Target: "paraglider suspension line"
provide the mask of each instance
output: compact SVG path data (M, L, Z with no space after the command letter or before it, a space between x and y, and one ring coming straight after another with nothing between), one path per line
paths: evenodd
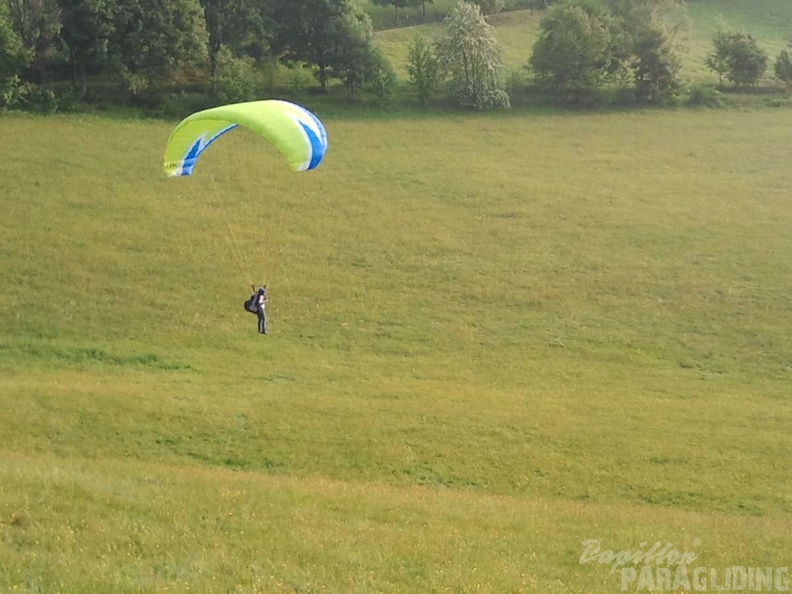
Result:
M244 254L239 244L230 219L223 203L223 199L218 200L219 207L222 213L227 226L230 238L231 238L232 250L241 274L248 277L247 279L250 284L252 284L252 278L249 274L249 271L245 265L245 261ZM217 182L213 174L210 177L214 191L214 195L218 197L218 191Z

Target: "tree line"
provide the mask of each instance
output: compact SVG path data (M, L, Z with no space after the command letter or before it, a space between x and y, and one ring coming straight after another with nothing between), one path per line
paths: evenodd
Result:
M607 0L603 2L576 1L552 8L541 23L541 34L533 49L529 65L541 87L565 93L574 102L590 96L605 87L614 88L629 100L641 103L667 104L677 101L685 85L681 73L682 55L686 50L686 40L690 26L683 3L673 0ZM765 73L769 62L768 54L749 33L731 27L721 16L712 39L712 49L705 61L706 66L719 75L719 88L727 81L735 88L755 86ZM774 71L776 78L787 87L792 83L792 61L787 50L783 50L776 57ZM719 91L710 87L705 96L714 97ZM695 95L703 93L699 86Z
M526 85L536 92L544 93L552 103L587 105L602 101L607 97L620 104L645 104L664 105L677 103L686 94L688 103L713 105L719 102L720 91L713 86L687 85L682 75L682 59L690 29L685 3L679 0L569 0L559 3L547 2L538 35L524 69L529 76ZM419 101L425 104L439 89L439 83L449 77L458 104L481 109L508 106L510 99L507 89L514 93L520 85L505 80L501 53L491 29L476 6L460 2L446 20L445 25L434 39L415 38L410 47L408 70ZM706 65L719 76L719 89L727 82L735 88L756 86L768 69L770 58L751 34L732 28L721 16L712 39L712 49L706 59ZM789 89L792 85L792 58L785 48L776 56L773 70L776 79Z
M370 17L350 0L0 0L0 107L56 107L62 96L80 101L91 93L91 85L101 85L105 95L146 100L162 90L197 86L207 104L252 99L258 95L262 71L280 64L291 68L291 86L298 90L308 84L302 73L309 72L318 93L327 92L331 86L342 86L352 100L363 91L381 103L391 95L396 79L392 66L375 44ZM522 71L529 75L526 85L558 102L588 104L605 90L620 96L623 101L659 104L676 102L684 86L680 71L688 24L682 0L526 0L530 6L544 10L538 37ZM409 82L421 105L439 95L452 98L460 106L477 109L507 108L517 87L514 72L509 82L500 47L485 15L503 9L503 0L458 1L433 38L416 36L410 44L408 62ZM753 86L767 70L768 57L750 34L732 29L721 20L714 35L707 66L734 86ZM775 76L788 85L792 83L792 61L786 49L776 57ZM424 6L433 0L371 0L376 4L395 7Z
M388 86L393 71L373 42L373 30L369 18L349 0L129 0L0 0L0 105L19 103L52 87L52 83L68 79L80 98L89 93L92 81L110 82L132 96L182 83L207 81L218 97L241 98L251 90L256 72L272 61L311 69L322 91L332 79L340 80L352 94L360 84Z

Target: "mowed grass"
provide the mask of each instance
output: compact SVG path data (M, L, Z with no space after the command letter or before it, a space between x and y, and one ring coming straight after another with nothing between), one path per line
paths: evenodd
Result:
M0 409L0 589L27 592L616 592L621 579L606 566L578 563L584 539L600 538L604 548L630 549L659 540L696 553L701 566L787 566L791 534L792 250L789 157L792 110L758 111L466 115L391 120L324 118L332 144L322 167L308 174L291 174L275 151L246 131L234 132L211 147L190 179L165 179L161 172L162 148L173 124L82 118L2 117L0 132L17 141L0 147ZM254 317L241 310L249 281L270 283L271 336L257 336Z

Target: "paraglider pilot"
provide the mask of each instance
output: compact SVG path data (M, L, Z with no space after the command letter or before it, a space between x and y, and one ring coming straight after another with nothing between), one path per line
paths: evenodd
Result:
M251 285L251 289L255 292L251 296L245 303L245 309L250 312L256 314L258 319L258 333L267 335L267 324L265 307L268 300L266 285L264 285L256 289L254 285Z

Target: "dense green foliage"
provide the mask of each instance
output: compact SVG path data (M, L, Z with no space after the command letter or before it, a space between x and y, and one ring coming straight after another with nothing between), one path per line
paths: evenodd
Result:
M0 10L0 21L5 20L11 27L22 42L23 46L31 53L31 58L28 68L28 80L38 83L43 81L52 65L53 61L57 59L61 27L60 13L61 9L58 0L3 0L4 10Z
M228 48L234 57L249 57L259 61L270 55L270 44L275 36L275 31L270 25L274 8L271 2L252 3L247 0L202 0L209 44L208 49L210 61L210 74L215 75L218 55L224 47Z
M206 57L207 44L203 13L199 0L136 0L132 2L118 2L113 14L114 22L109 42L111 57L116 61L118 70L125 85L131 92L136 93L157 83L168 82L187 68L199 66Z
M599 88L610 71L613 58L609 28L605 15L588 5L578 4L564 4L551 9L542 22L542 32L533 49L530 60L530 67L540 85L554 90L570 94L574 102L578 102L583 94Z
M459 105L463 107L478 109L491 109L510 106L509 97L505 89L502 55L502 50L491 27L486 21L477 5L460 1L445 21L442 29L435 43L441 73L450 79L452 91Z
M79 78L82 97L87 93L87 72L99 70L107 58L110 36L113 29L113 14L112 5L109 0L61 0L60 4L62 28L61 37L67 49L69 64L71 68L73 84Z
M542 32L535 44L530 60L530 66L540 86L569 96L573 102L578 103L608 83L620 89L630 89L639 102L660 104L675 101L681 86L680 72L682 47L678 42L679 24L676 16L682 8L675 0L660 2L653 0L612 0L602 5L589 2L574 2L562 4L551 9L541 23Z
M682 3L676 0L610 0L609 4L618 28L616 44L618 48L616 54L621 62L620 66L629 72L637 101L658 104L673 102L677 97L682 83L680 75L681 67L681 56L686 49L680 38L687 26Z
M443 22L460 4L455 0L385 2L382 6L367 0L180 0L173 2L149 0L0 0L0 100L2 106L44 111L104 108L121 105L172 118L234 98L280 95L302 100L306 94L323 94L332 103L408 105L408 85L416 88L408 41L418 33L433 41L444 31ZM471 3L483 7L495 46L503 49L504 60L496 77L503 88L486 101L470 100L469 93L460 93L459 79L447 86L440 71L427 94L421 89L417 104L427 107L452 104L470 106L572 102L583 105L696 102L712 79L703 66L712 41L714 10L768 14L767 0L761 0L755 10L745 5L699 0L687 5L695 31L689 36L681 4L675 0L570 0L555 14L548 11L556 2L509 0L503 3ZM718 72L735 71L739 86L754 77L762 58L761 39L776 56L788 39L785 7L772 5L769 17L739 21L753 30L759 51L742 52L732 67L722 60ZM763 101L785 102L781 78L764 78ZM372 32L371 22L379 28L393 26L394 14L402 14L401 24L410 28ZM530 62L535 77L529 79L525 65ZM556 19L561 12L571 18Z
M725 22L719 22L718 27L713 35L713 51L707 59L707 66L718 73L719 77L724 77L734 85L740 87L748 86L756 84L767 68L768 57L766 52L759 46L756 39L748 33L729 29Z
M18 74L29 64L33 54L23 46L21 39L12 28L7 19L2 18L4 8L0 4L0 108L13 105L17 103L24 91Z
M410 82L415 88L419 103L424 105L437 89L440 83L440 64L433 47L423 36L418 35L412 40L409 50L407 69L410 77Z
M792 85L792 57L790 57L789 51L785 49L779 53L774 64L774 70L776 77L788 86Z
M213 78L214 88L214 95L221 104L256 100L255 69L255 60L248 56L236 56L226 45L221 45L213 60L215 73Z
M296 2L289 0L92 0L2 0L0 14L0 69L11 72L2 78L9 82L13 76L30 83L56 85L66 70L81 98L89 92L89 78L114 80L135 96L210 78L213 91L229 82L217 80L220 55L226 68L237 59L236 75L241 75L240 66L252 59L258 67L277 59L286 64L298 63L314 70L321 89L325 89L330 78L337 78L349 88L368 81L381 92L386 86L388 69L372 44L370 26L358 26L366 16L347 0L315 0ZM16 58L18 45L31 56L23 62ZM238 86L256 85L255 76L244 82L237 80Z

